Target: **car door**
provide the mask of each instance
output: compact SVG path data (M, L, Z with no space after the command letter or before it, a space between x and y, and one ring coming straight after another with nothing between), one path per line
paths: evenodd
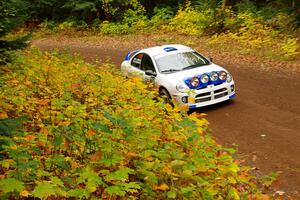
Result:
M130 65L132 65L131 66L129 70L130 75L136 75L140 76L145 79L148 80L153 79L153 77L147 75L146 76L145 71L149 70L148 71L156 72L155 68L152 61L151 57L145 53L140 53L136 55L132 58Z
M154 73L156 73L156 71L151 58L149 55L145 54L144 54L142 59L141 68L141 69L144 73L143 78L144 78L146 82L154 82L155 78L154 76L149 76L145 74L146 71L150 71Z

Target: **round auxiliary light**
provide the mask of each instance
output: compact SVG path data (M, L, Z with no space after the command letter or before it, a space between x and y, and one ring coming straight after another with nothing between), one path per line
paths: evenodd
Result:
M226 80L228 83L232 81L232 79L233 79L231 74L229 73L227 73L227 77Z
M217 73L216 72L212 72L211 71L210 76L211 81L216 81L219 77Z
M227 78L227 73L225 71L221 71L219 74L219 78L223 81L225 81Z
M179 82L176 87L179 92L185 93L189 91L189 87L184 83L183 82Z
M199 86L200 82L198 78L194 77L193 77L190 82L191 86L195 87Z
M202 74L200 78L200 81L205 84L209 81L209 78L207 74Z

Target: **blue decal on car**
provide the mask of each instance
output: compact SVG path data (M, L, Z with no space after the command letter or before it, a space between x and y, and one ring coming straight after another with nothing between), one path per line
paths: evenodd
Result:
M130 51L127 55L126 54L125 61L129 61L133 55L140 51L141 50L136 50L131 52Z
M196 107L196 105L192 105L188 107L191 109L195 109Z
M173 47L166 47L163 49L167 52L176 51L177 49Z
M213 84L216 85L221 84L225 82L226 82L226 80L222 80L219 78L215 81L213 81L209 78L209 81L206 83L202 83L200 80L200 78L202 74L199 75L193 76L199 79L200 83L199 85L195 87L190 84L190 82L193 77L191 77L184 79L185 84L191 89L201 89ZM210 76L211 71L210 73L204 73L207 74L210 78ZM221 72L217 72L218 74Z
M229 99L231 99L235 97L235 93L230 96L229 95Z

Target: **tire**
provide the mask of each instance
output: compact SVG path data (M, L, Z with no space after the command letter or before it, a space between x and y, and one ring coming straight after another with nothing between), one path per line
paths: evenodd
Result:
M164 88L160 89L159 93L160 97L165 101L163 102L170 104L172 106L174 106L172 102L171 96L170 95L168 91Z

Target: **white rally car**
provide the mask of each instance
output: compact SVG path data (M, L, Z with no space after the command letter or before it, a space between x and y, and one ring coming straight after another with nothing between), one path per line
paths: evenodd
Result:
M135 51L128 53L121 65L122 72L127 76L137 74L148 80L152 80L159 89L159 94L169 100L172 99L181 104L187 105L191 109L214 104L231 99L235 96L235 90L233 78L227 70L213 63L208 59L189 47L182 45L163 45Z

